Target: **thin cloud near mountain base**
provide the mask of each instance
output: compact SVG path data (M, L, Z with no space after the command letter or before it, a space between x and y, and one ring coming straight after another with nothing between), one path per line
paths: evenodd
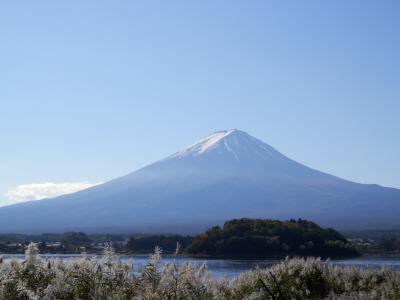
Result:
M51 182L47 182L43 183L35 183L18 185L5 193L6 200L4 204L13 204L31 200L39 200L58 196L73 193L99 184L101 183L79 182L64 182L60 183Z

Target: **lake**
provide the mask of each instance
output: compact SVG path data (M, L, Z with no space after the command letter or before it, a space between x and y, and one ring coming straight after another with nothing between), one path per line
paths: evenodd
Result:
M167 263L175 260L178 265L188 262L199 265L206 263L210 272L216 277L228 276L229 277L236 277L239 273L253 269L257 267L266 267L277 263L281 260L275 259L245 260L227 259L210 259L196 258L163 256L162 263ZM331 260L332 265L347 266L352 266L364 268L380 268L384 267L388 268L392 268L400 271L400 258L386 257L369 257L367 258L355 258L349 259ZM146 265L149 259L148 256L133 256L121 255L120 257L122 261L127 262L132 260L135 270L137 270ZM64 260L68 260L80 257L78 254L44 254L40 256L45 259L52 258L58 258ZM25 256L22 254L2 254L2 255L6 261L14 258L18 260L23 260Z

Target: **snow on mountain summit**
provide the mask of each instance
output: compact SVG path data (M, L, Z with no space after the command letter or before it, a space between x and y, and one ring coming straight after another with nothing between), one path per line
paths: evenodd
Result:
M211 150L216 147L217 147L219 142L224 138L235 131L236 130L225 130L221 131L218 131L200 140L177 152L171 156L171 158L180 157L200 155L201 154Z
M232 156L237 160L239 160L243 157L247 156L266 157L281 156L281 154L269 145L240 130L234 129L229 130L224 130L215 132L208 136L192 144L170 156L168 159L173 159L197 156L213 152L220 154L228 154Z

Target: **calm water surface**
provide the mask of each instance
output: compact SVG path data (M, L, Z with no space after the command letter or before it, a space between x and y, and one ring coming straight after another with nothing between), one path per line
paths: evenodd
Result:
M175 260L180 265L186 262L199 265L206 263L210 272L216 277L226 276L230 277L234 277L242 272L254 269L258 266L262 268L278 263L281 260L273 259L251 260L214 259L188 258L187 257L177 258L166 256L162 259L162 263L167 263ZM400 271L400 258L378 257L371 257L369 258L360 258L336 260L331 260L331 263L335 265L346 266L352 266L364 268L368 267L373 268L379 268L383 267L392 268ZM135 269L138 270L147 264L149 260L147 256L131 256L121 255L121 260L125 262L132 261ZM41 258L58 258L64 260L68 260L80 257L80 255L72 254L42 254ZM20 254L3 254L4 260L9 260L13 258L20 260L24 260L24 255Z

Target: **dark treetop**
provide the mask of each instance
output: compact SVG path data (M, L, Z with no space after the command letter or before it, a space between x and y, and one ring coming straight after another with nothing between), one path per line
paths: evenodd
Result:
M221 229L217 226L209 229L204 233L196 237L187 249L188 254L215 256L268 257L266 256L307 255L329 257L340 257L357 256L358 252L349 245L345 237L333 229L329 228L325 229L312 222L300 219L287 221L252 219L236 219L226 222Z

